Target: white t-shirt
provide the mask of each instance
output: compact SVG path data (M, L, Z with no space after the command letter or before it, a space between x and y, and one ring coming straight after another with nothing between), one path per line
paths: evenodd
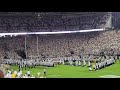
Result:
M5 78L9 78L9 75L8 72L5 76Z
M30 74L30 71L28 71L27 74Z
M79 65L81 65L81 61L79 61Z
M13 75L9 74L8 73L7 78L12 78L12 76Z
M76 66L78 63L78 61L76 61Z
M85 66L86 64L85 60L84 59L83 62Z
M17 71L14 71L14 74L17 74Z
M70 61L71 66L72 65L72 61Z
M96 68L98 68L98 63L96 63Z
M88 61L88 66L90 66L90 61Z
M22 74L22 71L20 71L20 74Z
M99 67L101 67L101 63L99 63Z
M21 73L20 72L16 74L18 75L16 76L21 77Z

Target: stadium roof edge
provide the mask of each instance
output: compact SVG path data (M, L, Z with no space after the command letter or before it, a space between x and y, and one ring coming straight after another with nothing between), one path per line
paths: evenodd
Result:
M90 32L100 31L104 31L106 29L92 29L88 30L84 30L72 31L65 31L51 32L24 32L20 33L22 32L18 33L0 33L0 37L7 35L13 36L22 35L28 35L35 34L33 35L38 34L36 35L41 34L43 34L41 35L46 34L59 34L72 33L77 33Z

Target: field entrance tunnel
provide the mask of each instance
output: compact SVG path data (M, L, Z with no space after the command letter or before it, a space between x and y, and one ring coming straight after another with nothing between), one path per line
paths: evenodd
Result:
M24 59L26 59L26 54L24 50L17 50L16 53L21 57Z

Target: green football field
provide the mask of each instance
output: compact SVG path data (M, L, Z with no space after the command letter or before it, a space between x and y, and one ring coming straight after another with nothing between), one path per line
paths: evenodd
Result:
M104 68L100 70L94 71L89 71L89 68L86 66L87 67L77 66L61 65L57 65L54 67L46 67L46 78L115 78L120 77L120 63L118 60L116 63L110 66ZM31 75L35 76L36 77L37 77L37 73L40 72L40 76L43 76L43 71L44 67L42 66L36 66L36 68L34 68L30 69L31 73ZM17 70L18 72L18 68L15 66L10 66L12 70ZM24 68L23 72L23 76L26 72L27 74L28 68L26 71Z

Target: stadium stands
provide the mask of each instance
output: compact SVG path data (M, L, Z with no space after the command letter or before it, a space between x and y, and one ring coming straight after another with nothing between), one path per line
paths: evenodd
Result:
M36 35L30 35L26 37L26 47L27 57L36 56L39 54L40 57L45 56L46 58L49 57L53 58L60 57L73 56L77 56L81 54L99 54L102 52L106 53L107 54L112 54L114 51L114 54L119 54L120 46L120 41L119 43L120 35L119 37L120 31L113 30L111 31L94 32L84 33L79 33L69 34L51 35L38 35L38 54L37 51L37 44ZM24 50L25 52L25 44L24 40L25 36L17 36L15 37L4 37L0 38L0 57L3 58L6 56L8 58L20 58L16 51L19 50Z
M19 67L19 69L29 67L29 69L40 65L40 66L44 66L55 67L53 66L59 63L60 64L79 66L95 66L96 71L99 65L99 69L103 68L107 66L111 65L115 62L116 62L118 55L120 58L120 31L115 29L115 28L119 28L119 24L118 25L115 23L119 23L119 16L118 14L105 12L77 12L73 14L72 12L63 12L65 13L59 12L40 13L32 12L25 13L23 12L16 12L1 13L0 11L0 33L31 32L45 32L66 31L75 31L79 30L100 29L104 29L104 31L87 32L75 33L64 34L42 35L26 35L8 36L0 37L0 64L4 64L15 65ZM113 18L117 16L118 20L117 19L113 19L112 23L114 23L113 26L115 30L112 30L111 25L111 14ZM97 65L92 65L92 64L96 64ZM92 70L91 67L90 70Z
M15 12L17 13L0 14L0 31L1 33L10 32L36 32L41 31L39 32L54 31L63 31L78 30L93 29L104 28L104 27L108 20L110 15L106 12L98 12L80 13L76 14L70 13L69 12L65 14L56 13L52 14L45 15L37 16L36 14L24 13L19 13Z
M113 31L92 32L86 33L63 34L57 35L41 35L35 36L37 35L31 35L11 37L9 36L0 38L0 59L9 58L13 59L12 58L16 59L20 57L17 52L17 51L22 50L20 51L25 51L27 57L34 57L36 56L49 58L50 57L54 58L58 57L77 56L83 54L100 54L104 52L108 54L118 54L119 52L119 38L120 38L119 34L120 32L115 30L111 30ZM5 13L1 13L0 16L0 33L5 32L34 32L38 31L40 32L51 31L80 30L91 29L104 28L110 16L111 15L107 12L84 12L76 13L68 12L64 13L56 12L58 13L53 12L45 13L39 13L41 14L31 12L27 13L21 12L17 13L13 12L13 13L8 12L7 14ZM25 47L25 36L26 38L26 50ZM37 46L37 36L38 38L38 49Z

